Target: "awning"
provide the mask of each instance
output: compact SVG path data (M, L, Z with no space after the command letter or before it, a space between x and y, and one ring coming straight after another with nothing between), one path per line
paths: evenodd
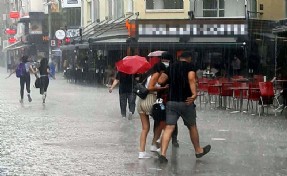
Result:
M271 33L252 33L259 36L260 36L264 38L275 39L276 35ZM277 35L277 39L287 39L286 37L278 37Z
M94 41L111 39L112 38L123 38L127 39L129 37L128 30L126 27L126 20L132 17L134 15L131 15L127 16L121 17L115 20L109 21L96 27L95 28L89 35L85 36L89 41L89 43L93 43Z
M181 41L182 39L179 37L141 37L138 39L138 43L180 43L202 43L207 44L220 43L238 43L237 40L237 38L233 37L191 37L187 36L183 39L186 39L185 42Z
M3 48L4 53L6 51L11 50L16 47L19 46L21 46L19 45L23 42L19 41L17 42L12 44L7 46L8 47Z

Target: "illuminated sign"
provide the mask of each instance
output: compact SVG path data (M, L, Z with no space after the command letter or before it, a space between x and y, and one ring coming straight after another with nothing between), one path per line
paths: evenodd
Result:
M10 18L16 19L20 17L20 13L16 11L11 11L9 14Z

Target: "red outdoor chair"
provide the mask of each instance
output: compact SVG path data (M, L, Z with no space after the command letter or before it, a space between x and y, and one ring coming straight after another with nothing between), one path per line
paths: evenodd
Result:
M220 88L218 87L214 87L211 85L219 84L221 83L217 80L209 80L208 83L208 92L210 107L211 105L211 103L215 103L215 107L216 106L216 102L219 101L220 92ZM212 101L212 100L214 96L214 101Z
M234 103L235 107L239 107L239 104L236 104L235 101L237 100L238 103L241 97L241 90L234 90L233 95L233 105ZM242 82L233 82L232 88L233 87L248 87L248 83ZM243 100L246 99L244 100L248 99L248 90L243 90L242 92L242 96Z
M264 113L264 107L266 107L267 109L267 113L268 115L268 107L269 107L273 106L274 94L273 83L271 82L259 82L260 94L261 94L259 103L262 108L262 109ZM259 111L259 117L260 115L260 109ZM275 113L275 117L276 115L276 111L274 111Z
M224 77L220 77L219 79L218 77L218 81L221 83L224 83L229 82L229 79Z
M198 82L197 93L198 98L199 96L198 100L199 98L200 107L201 109L201 104L204 103L206 108L207 100L206 96L208 91L208 87L207 80L206 81L204 80L199 80Z
M230 86L231 88L233 84L231 83L224 83L223 81L222 86L220 96L224 98L224 103L222 103L226 106L224 107L228 107L226 105L226 99L228 96L229 102L228 100L229 104L229 108L230 106L230 99L233 95L233 90L230 89Z
M264 76L262 75L255 75L253 76L254 80L255 83L263 82L264 80Z
M252 110L253 108L253 102L256 102L256 113L258 109L258 103L260 100L260 96L261 96L260 92L259 85L258 83L251 83L253 84L249 84L248 96L247 109L248 111L249 107L249 103L251 102Z

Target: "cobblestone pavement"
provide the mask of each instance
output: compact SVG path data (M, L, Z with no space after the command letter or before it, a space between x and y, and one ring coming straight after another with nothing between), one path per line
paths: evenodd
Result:
M132 120L122 119L120 116L117 90L110 94L105 87L83 86L68 83L58 75L58 80L51 80L45 105L42 104L38 89L32 88L32 96L33 100L30 104L26 98L23 106L19 102L19 80L14 76L8 79L4 79L8 74L0 67L0 175L28 175L42 176L59 175L75 176L86 175L176 175L211 176L244 175L248 176L257 175L278 175L287 175L287 135L286 131L287 125L287 119L283 116L276 116L271 115L258 117L249 113L237 114L231 114L229 110L212 110L208 107L198 110L198 125L201 145L211 144L212 151L201 159L196 159L187 131L180 120L179 122L179 148L169 147L168 155L169 163L165 165L160 165L156 157L142 160L138 159L138 148L141 123L137 114ZM147 149L149 149L153 132L149 132Z

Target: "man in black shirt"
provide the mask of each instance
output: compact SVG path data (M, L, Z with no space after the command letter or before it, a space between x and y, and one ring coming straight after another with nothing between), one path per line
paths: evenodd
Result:
M163 80L169 80L169 95L167 104L166 109L166 126L163 134L161 148L161 154L159 157L160 163L165 163L169 160L166 159L166 153L172 133L173 132L178 119L182 117L184 124L189 128L190 138L193 144L195 151L196 158L200 158L206 154L210 151L211 147L212 146L208 145L203 148L200 147L199 141L199 137L197 128L196 123L196 113L195 106L194 102L197 96L196 85L196 71L191 63L192 53L190 52L183 52L180 57L180 61L171 64L167 71Z
M121 72L118 72L114 81L112 85L109 89L110 94L111 93L114 87L119 83L119 90L120 104L121 114L123 118L126 118L126 110L127 102L128 100L129 111L128 118L131 119L133 114L134 114L135 108L135 103L136 97L132 90L133 86L133 75L126 74Z

